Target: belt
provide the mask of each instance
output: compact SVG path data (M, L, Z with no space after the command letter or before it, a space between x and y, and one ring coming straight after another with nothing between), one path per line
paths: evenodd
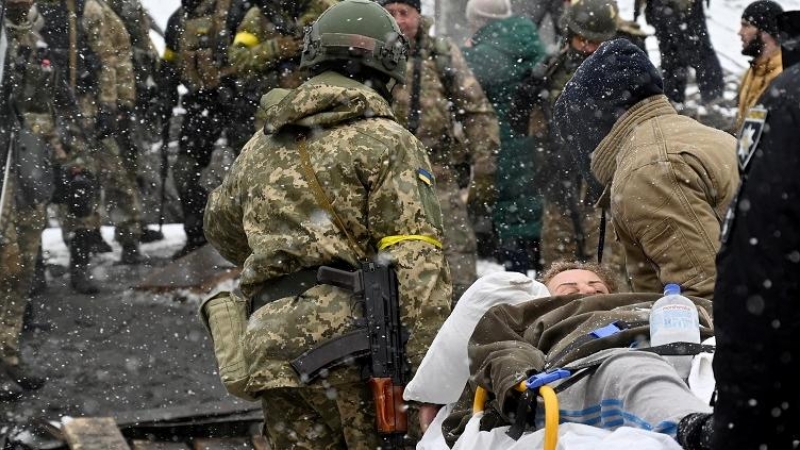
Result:
M309 268L271 280L265 282L262 289L251 298L251 313L272 302L289 297L296 297L317 284L316 278L318 267Z

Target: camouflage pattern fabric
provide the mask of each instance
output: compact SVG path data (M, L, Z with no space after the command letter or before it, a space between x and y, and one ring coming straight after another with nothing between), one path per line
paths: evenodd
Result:
M493 185L496 155L499 149L499 127L496 114L457 46L450 41L448 80L442 76L436 62L436 40L428 35L432 22L429 18L422 17L420 28L421 83L420 88L420 123L416 133L417 138L429 149L437 181L437 193L445 219L445 250L453 278L455 301L476 279L477 245L475 235L469 220L466 203L460 196L456 169L465 165L471 166L475 182L470 191L471 197L482 193L476 187L487 184ZM400 123L407 127L411 108L411 102L414 58L408 58L406 79L408 84L394 88L392 106ZM462 122L457 127L455 115Z
M359 450L373 450L379 447L375 427L375 418L372 394L364 383L349 383L331 387L318 387L302 389L283 388L271 391L269 398L262 401L265 418L265 434L272 449L281 449L336 450L340 449ZM409 409L409 437L406 448L413 449L421 434L418 428L417 408L412 405Z
M426 239L442 240L441 212L436 198L431 166L424 147L395 120L388 103L378 93L353 80L329 71L288 92L279 105L266 109L267 125L264 132L257 132L237 158L223 184L211 194L205 213L204 228L208 240L225 258L243 267L239 287L250 298L281 276L322 265L347 263L355 267L361 259L375 257L395 264L399 282L401 317L410 334L406 349L412 366L416 368L449 311L451 292L449 271L442 251ZM311 348L354 328L362 309L352 302L350 293L332 286L316 286L292 298L277 299L254 312L245 331L243 351L250 375L247 391L254 396L269 396L272 389L303 386L287 362ZM304 139L310 162L325 194L358 248L352 248L343 230L338 229L324 207L319 204L299 165L298 139ZM359 367L332 370L325 382L334 386L362 380ZM413 236L385 248L375 255L382 239L394 236Z
M324 11L337 2L337 0L314 0L306 4L298 17L291 17L276 8L265 10L257 6L250 8L238 27L232 43L228 51L229 62L233 68L240 94L252 103L257 104L261 96L275 88L294 89L308 78L308 72L299 69L300 56L303 44L303 31L305 27L311 25ZM258 110L255 114L255 130L262 129L265 118Z
M95 118L100 104L133 109L135 98L135 90L130 39L124 25L109 6L97 0L88 0L84 6L83 24L89 46L99 59L99 90L96 95L84 95L79 98L81 112L86 119L83 125L89 134L93 134ZM105 204L108 214L115 226L116 239L122 244L137 245L141 232L141 199L135 179L136 173L124 163L119 144L114 138L101 139L95 157L100 184L105 192ZM99 212L84 218L73 218L65 223L65 232L70 233L76 229L95 227L100 223Z
M0 361L13 366L19 363L19 339L38 252L46 217L44 204L22 206L15 200L17 188L13 172L7 181L5 204L1 205L0 227ZM37 56L34 51L24 65L7 64L9 70L20 69L6 75L5 82L15 84L3 86L14 91L15 107L22 115L25 126L44 141L51 144L57 139L54 129L52 98L47 95L52 93L48 88L52 86L52 73L36 61ZM36 49L37 37L28 26L9 27L8 61L15 61L21 53L23 48Z
M130 38L122 22L108 5L99 0L87 0L82 21L89 47L97 56L100 62L100 73L98 74L99 90L97 94L97 101L104 104L133 108L135 99L135 81L132 64L132 52Z

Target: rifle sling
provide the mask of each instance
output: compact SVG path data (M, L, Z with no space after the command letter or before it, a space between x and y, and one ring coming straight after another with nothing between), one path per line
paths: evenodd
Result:
M370 341L366 330L362 328L348 333L334 339L329 340L305 352L290 362L292 367L304 383L308 383L314 380L325 369L330 369L344 364L348 364L358 358L370 355Z
M330 215L335 225L346 237L350 247L359 259L364 259L366 255L350 234L347 228L334 209L331 203L321 187L312 165L307 151L305 138L301 138L298 144L298 153L299 153L302 171L315 197L318 204L324 208Z

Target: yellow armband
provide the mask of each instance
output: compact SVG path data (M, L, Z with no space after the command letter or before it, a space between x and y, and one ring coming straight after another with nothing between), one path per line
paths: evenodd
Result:
M162 59L167 62L173 62L177 56L175 52L171 49L167 47L166 49L165 47L164 53Z
M438 240L429 236L419 235L397 235L395 236L389 236L385 237L379 241L378 246L378 250L383 250L388 247L392 246L403 241L412 240L417 240L425 242L430 244L438 248L442 248L443 247L442 243Z
M248 48L251 48L259 44L259 40L257 36L251 33L247 32L240 32L236 34L234 39L233 44L240 44Z

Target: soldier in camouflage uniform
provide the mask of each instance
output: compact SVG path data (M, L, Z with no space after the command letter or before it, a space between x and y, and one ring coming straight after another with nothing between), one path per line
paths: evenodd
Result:
M441 247L442 229L431 166L424 146L396 121L387 100L392 84L404 81L406 47L395 21L380 7L369 0L345 0L322 14L307 36L301 64L314 77L286 94L282 100L266 111L266 126L247 143L221 186L212 193L205 213L205 228L209 241L228 259L243 268L240 280L241 293L262 306L251 315L242 343L249 374L246 392L263 400L266 433L273 449L374 449L378 446L373 399L359 367L345 366L331 370L327 378L305 384L288 364L290 360L330 339L354 330L361 310L348 291L329 285L316 285L305 291L300 282L322 265L358 267L360 261L392 261L398 277L401 316L410 336L405 348L412 367L416 368L449 311L451 289L448 269ZM433 405L410 405L424 414Z
M568 6L559 22L568 38L565 48L535 69L517 93L512 106L516 131L532 136L542 161L537 177L540 188L544 193L544 212L541 240L541 255L545 266L561 260L590 262L597 260L601 210L595 209L594 204L602 190L588 171L589 161L571 161L566 151L551 133L550 126L553 105L576 70L604 41L614 38L617 32L618 8L615 0L583 0ZM618 273L625 274L623 253L614 236L613 228L609 222L605 232L603 262Z
M380 2L393 16L413 48L407 66L406 77L409 83L393 91L393 108L400 122L416 135L429 150L437 179L437 193L445 221L445 250L452 273L454 301L476 280L476 239L460 189L469 186L469 202L482 206L474 208L490 212L494 199L494 176L496 155L499 149L499 126L495 112L468 66L459 48L448 39L428 36L433 20L420 15L420 1L385 0ZM491 223L491 214L486 219Z
M124 163L118 140L123 130L128 129L135 102L135 85L130 38L122 22L109 6L100 0L40 0L40 9L45 19L44 36L51 48L62 55L56 60L69 74L69 84L79 103L83 119L82 128L98 142L95 157L100 186L104 189L105 208L115 227L115 238L122 246L122 264L139 264L144 260L139 251L139 241L141 233L141 200L134 175ZM62 225L70 243L73 258L87 271L93 243L99 235L100 215L96 212L83 219L66 214ZM78 47L72 48L70 42L73 35ZM70 19L72 10L77 20Z
M19 340L41 240L41 233L45 225L45 206L52 194L53 182L49 167L51 163L49 156L52 151L63 155L63 150L55 132L53 94L54 72L48 61L37 49L38 38L31 29L32 24L28 14L32 4L32 0L13 0L8 2L8 14L4 29L8 30L9 45L8 64L0 95L11 104L0 115L0 143L3 172L10 174L1 182L3 191L0 219L0 401L15 399L25 390L38 389L45 381L23 362L19 349ZM6 152L10 150L8 138L14 139L16 146L11 156L11 166L6 168Z
M298 69L303 42L303 29L315 21L322 13L339 0L304 0L295 2L259 0L250 8L237 28L233 42L228 51L228 58L235 71L238 83L249 102L255 109L262 95L275 88L295 89L307 78L307 73ZM263 118L260 113L256 118L256 129L263 127Z

